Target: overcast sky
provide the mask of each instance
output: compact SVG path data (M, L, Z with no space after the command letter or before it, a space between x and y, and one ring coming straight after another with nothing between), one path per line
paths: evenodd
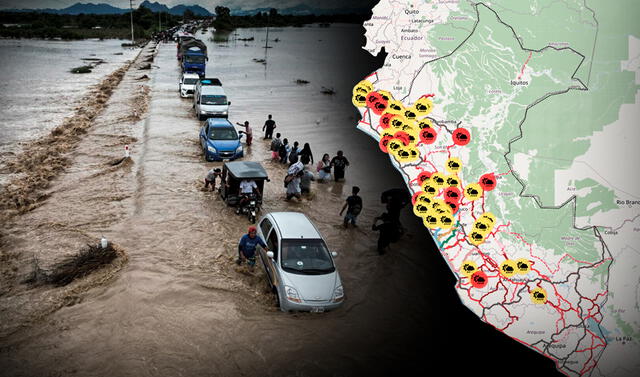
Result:
M207 9L212 12L217 5L222 5L234 9L250 9L266 7L286 8L300 4L305 4L317 8L337 8L359 6L370 4L373 0L198 0L149 0L152 2L156 1L169 7L180 4L189 5L197 4ZM17 8L17 9L28 8L32 9L36 8L47 8L62 9L79 2L82 3L106 3L119 8L129 8L129 0L0 0L0 9ZM134 6L137 6L145 0L134 0Z

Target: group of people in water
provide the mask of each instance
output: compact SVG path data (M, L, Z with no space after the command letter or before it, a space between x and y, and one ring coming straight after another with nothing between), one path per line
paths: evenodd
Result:
M308 142L301 147L299 142L295 141L290 145L288 138L283 138L280 132L274 133L277 126L270 113L262 129L264 133L264 140L270 140L269 147L272 160L287 166L287 173L283 182L287 201L296 198L301 201L302 195L311 194L311 181L326 182L332 179L337 182L344 180L346 169L349 165L349 161L340 149L332 159L328 153L323 154L322 159L316 162ZM385 191L381 196L381 202L386 205L386 211L373 219L372 230L379 232L377 247L379 254L384 254L392 242L397 242L405 231L399 220L401 211L412 200L408 190L399 188ZM357 220L363 208L363 201L359 194L360 188L353 185L351 193L346 199L339 213L343 218L343 227L357 227ZM255 261L255 247L265 242L256 238L255 226L251 228L242 238L238 246L239 258L236 262L240 263L245 260L252 266ZM211 186L214 190L216 178L220 176L221 172L220 168L214 168L209 171L205 180L205 188ZM246 143L250 147L253 137L253 133L248 121L237 124L245 129ZM258 190L246 184L241 184L242 197Z
M283 138L281 133L278 132L273 136L274 131L277 126L270 113L262 129L265 133L264 140L271 140L269 147L272 160L288 166L284 184L286 191L286 201L290 200L295 197L300 200L302 195L311 193L311 181L325 182L331 180L333 172L333 178L336 182L344 180L345 170L349 165L349 161L344 155L342 151L337 151L337 154L332 159L328 153L323 154L322 159L316 162L309 143L305 143L301 148L299 142L295 141L291 144L287 137Z

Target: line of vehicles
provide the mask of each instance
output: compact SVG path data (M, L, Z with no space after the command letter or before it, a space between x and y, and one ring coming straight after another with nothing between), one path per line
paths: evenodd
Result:
M321 234L307 216L298 212L273 212L265 215L258 221L257 233L267 244L269 252L258 246L257 253L266 274L269 285L282 311L301 311L322 312L340 307L345 299L343 286L334 262L337 252L330 252ZM265 181L269 181L267 173L259 162L249 161L232 161L245 156L241 140L243 132L237 131L228 119L230 102L225 93L221 81L217 78L205 77L207 56L206 47L187 33L178 34L178 57L182 71L179 86L180 97L193 97L193 109L198 120L203 121L199 134L200 143L205 161L224 161L218 193L228 206L237 206L242 202L242 211L254 224L261 207ZM260 195L252 195L243 202L239 184L244 180L255 181Z

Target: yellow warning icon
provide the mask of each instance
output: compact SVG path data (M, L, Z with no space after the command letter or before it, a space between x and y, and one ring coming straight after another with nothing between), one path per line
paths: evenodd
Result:
M390 136L389 137L393 138L395 133L398 131L392 128L386 128L388 129L384 129L380 135L381 139L382 138L386 136Z
M413 211L416 216L421 217L426 217L430 208L429 208L428 204L424 203L421 201L416 201L413 207Z
M445 177L445 179L446 185L449 187L459 187L460 183L459 178L458 179L457 175L449 175Z
M400 115L397 115L393 117L389 123L391 127L397 131L398 130L402 130L403 126L405 126L409 122L404 116Z
M532 290L530 294L532 302L536 304L545 304L547 301L548 295L547 297L547 292L543 288L537 287Z
M433 124L431 120L427 118L423 119L421 119L421 120L417 122L417 126L421 129L428 128L433 128Z
M411 120L415 120L417 116L417 113L412 109L407 109L404 111L404 115L407 119Z
M435 229L439 226L437 217L432 215L433 214L428 214L427 216L423 217L423 222L426 227L431 229Z
M522 258L517 260L516 261L517 273L523 275L527 274L530 271L531 267L531 263L528 259Z
M486 236L492 229L492 224L487 223L487 222L480 219L479 219L475 221L473 225L472 230L482 234Z
M433 108L433 103L430 98L426 97L424 97L419 99L414 103L413 107L420 116L425 116L429 114L432 110Z
M470 243L477 246L481 244L485 241L485 236L482 234L478 232L473 231L469 234L468 238Z
M391 139L387 145L387 150L393 154L395 154L399 149L404 148L404 144L400 140L396 139Z
M358 93L357 93L353 95L352 102L356 107L366 107L366 95Z
M484 213L480 215L479 220L482 219L480 220L486 221L492 224L492 226L495 224L496 220L496 218L494 214L490 212L484 212Z
M447 160L446 164L446 168L449 173L456 173L461 170L462 167L462 163L460 159L455 157L452 157Z
M444 229L448 229L452 227L454 223L454 218L448 213L446 213L439 216L439 223L440 227Z
M399 162L407 163L415 161L419 159L420 154L417 148L411 147L403 147L394 151L394 155Z
M384 100L389 101L393 99L393 97L391 93L387 91L381 90L378 91L378 92Z
M483 192L483 191L480 185L476 183L471 183L464 188L464 194L465 198L471 201L477 200L478 199L482 196Z
M512 276L516 274L516 267L517 269L516 263L512 260L506 260L501 264L500 269L500 274L507 278L511 278Z
M405 110L403 105L400 101L392 99L388 102L388 104L386 112L394 114L403 115Z
M477 267L476 263L472 261L467 260L465 261L464 261L460 268L460 272L468 278L471 277L472 274L477 271Z
M421 187L424 194L431 198L432 198L438 194L438 189L433 185L432 185L430 180L426 180L422 183Z
M439 189L444 187L446 182L445 181L445 175L439 172L436 172L431 175L431 183L436 187Z
M353 94L361 94L365 96L370 92L373 91L373 85L367 80L362 80L357 84L355 85L353 90Z

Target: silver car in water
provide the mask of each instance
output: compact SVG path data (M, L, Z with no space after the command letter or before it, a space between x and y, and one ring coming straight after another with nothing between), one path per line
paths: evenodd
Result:
M321 312L337 308L343 303L345 296L340 277L333 260L337 253L329 251L324 240L316 228L303 213L293 212L274 212L266 215L260 219L257 229L259 235L267 244L269 251L259 248L259 255L270 285L277 298L279 306L282 311L302 311Z

